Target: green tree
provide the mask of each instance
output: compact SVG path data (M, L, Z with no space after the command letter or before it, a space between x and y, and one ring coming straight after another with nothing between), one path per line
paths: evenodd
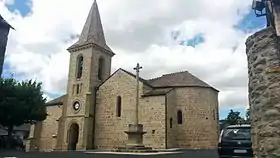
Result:
M244 119L240 116L240 112L236 111L234 111L231 109L226 119L227 124L230 125L234 125L244 123Z
M246 115L245 118L246 116L245 121L246 124L250 124L251 122L250 113L250 109L249 107L246 111Z
M38 83L35 81L30 80L26 81L18 82L12 77L10 78L0 78L0 124L8 129L8 136L10 141L11 139L14 126L19 126L25 123L29 123L32 124L38 122L36 121L41 121L45 120L47 115L45 106L46 100L43 96L42 87L42 83ZM9 145L10 147L10 142Z

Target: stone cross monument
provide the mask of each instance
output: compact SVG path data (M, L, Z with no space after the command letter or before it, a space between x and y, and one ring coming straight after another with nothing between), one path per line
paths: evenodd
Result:
M135 124L137 125L139 123L138 119L139 119L138 115L139 103L139 72L141 68L142 70L142 68L138 62L137 65L134 69L136 72L136 103L135 118Z
M139 124L139 120L138 116L139 110L139 73L140 69L142 69L138 62L137 65L134 69L136 72L136 101L135 112L135 116L134 123L129 125L128 131L125 131L126 134L128 134L127 147L129 149L137 149L135 150L142 149L147 149L143 144L143 136L146 132L143 131L143 125L141 124Z

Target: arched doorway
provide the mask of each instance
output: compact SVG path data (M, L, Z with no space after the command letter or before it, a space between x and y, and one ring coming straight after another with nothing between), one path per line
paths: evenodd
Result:
M79 127L77 123L72 123L69 129L68 134L69 134L68 141L68 150L76 150L76 146L78 142L79 132Z

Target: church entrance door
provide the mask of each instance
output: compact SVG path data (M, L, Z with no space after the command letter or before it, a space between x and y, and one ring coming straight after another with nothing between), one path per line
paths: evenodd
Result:
M69 133L68 142L68 150L76 150L77 142L78 144L79 131L79 127L77 123L75 123L71 124L71 125L68 132Z

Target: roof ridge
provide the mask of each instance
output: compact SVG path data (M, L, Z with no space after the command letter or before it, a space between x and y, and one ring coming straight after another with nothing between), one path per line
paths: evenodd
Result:
M148 83L148 80L144 78L143 79L140 75L139 78L139 80L144 83L151 87L152 87L152 85ZM132 76L136 78L136 75L129 71L122 68L117 69L120 70L121 70Z
M190 73L186 70L182 71L180 71L166 74L161 75L164 76L170 76L182 73L186 73L186 72Z
M184 71L180 71L176 72L163 74L160 76L153 78L149 79L149 81L154 80L156 80L165 76L170 76L182 73L188 72L189 74L189 71L185 70Z

